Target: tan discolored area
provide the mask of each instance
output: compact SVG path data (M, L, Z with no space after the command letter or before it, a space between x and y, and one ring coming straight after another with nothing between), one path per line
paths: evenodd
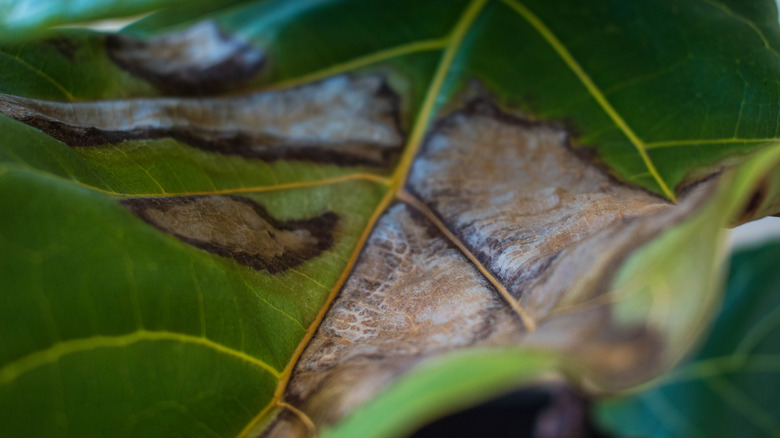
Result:
M596 379L609 378L601 384L612 387L622 387L639 382L658 371L664 362L662 341L652 327L624 326L614 321L608 296L615 273L632 252L668 228L691 216L710 192L711 184L690 190L676 206L644 190L619 183L592 163L578 156L569 145L568 133L563 129L505 113L484 99L478 99L437 123L414 164L407 187L409 191L419 198L509 292L537 324L538 330L524 339L523 345L564 351L585 365ZM593 301L596 305L581 305Z
M352 274L300 360L285 394L285 399L303 410L317 423L334 421L361 403L369 399L399 375L427 357L460 348L476 345L495 345L517 342L524 331L520 320L501 300L489 284L458 250L420 214L406 204L396 204L390 208L378 222ZM285 436L295 417L286 416L280 418L270 432L269 436Z
M138 198L123 200L122 204L135 214L158 229L194 246L225 257L230 257L245 265L272 273L277 273L296 266L319 255L333 245L333 237L338 225L338 215L329 212L307 220L285 222L276 220L261 206L250 199L236 196L194 196L169 198Z
M602 231L623 227L635 218L659 212L670 207L668 202L647 192L616 182L591 163L579 158L568 145L568 133L564 130L503 113L486 100L474 100L466 109L457 111L437 124L413 166L408 183L408 190L423 201L516 298L530 299L534 289L572 248Z
M619 269L638 247L694 214L711 193L712 183L688 190L676 206L645 191L619 183L571 150L566 130L506 114L485 100L477 100L436 123L414 164L402 203L391 207L377 224L354 270L295 367L283 398L319 425L330 424L342 418L425 359L460 348L512 346L561 352L584 378L602 388L624 388L653 376L666 364L666 338L658 326L622 322L615 314L612 304L621 297L610 287ZM289 412L279 416L264 436L275 437L305 435L304 421ZM517 311L517 305L535 321L536 331L528 332ZM474 255L475 265L461 250Z
M93 102L58 102L30 99L0 94L0 113L32 126L71 146L95 146L135 139L174 138L192 146L215 152L267 160L290 159L350 165L388 166L401 149L404 136L400 127L399 98L379 76L352 77L344 75L297 88L262 92L236 97L135 99Z
M105 39L108 56L118 65L132 74L147 80L166 92L194 94L203 94L227 90L256 75L261 69L264 63L264 53L239 37L229 35L221 30L214 21L203 21L184 30L149 39L138 39L119 34L110 35Z

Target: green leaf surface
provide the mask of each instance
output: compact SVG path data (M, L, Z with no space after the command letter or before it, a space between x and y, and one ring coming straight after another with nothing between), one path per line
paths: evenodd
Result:
M773 3L695 1L611 2L486 0L430 1L270 1L173 5L114 35L74 29L57 30L27 42L0 41L0 200L0 273L4 281L0 328L0 435L131 436L286 434L334 424L381 393L388 397L345 423L345 436L364 430L387 405L429 391L425 370L402 382L405 373L452 350L519 345L582 365L573 374L596 385L625 387L645 380L684 354L717 298L718 240L708 238L727 224L772 213L779 200L773 175L778 134L777 12ZM82 5L14 2L0 33L26 35L54 24L142 12L163 6L158 2ZM490 364L497 371L480 384L451 387L466 403L538 374L548 359L528 363L513 375L507 365L526 350L515 349ZM393 435L455 404L440 408L400 411L376 431ZM473 357L455 360L443 380L456 380L473 368ZM690 306L668 286L693 271L682 287L699 306ZM759 151L735 176L716 176ZM419 402L429 408L448 397L441 391ZM430 279L423 298L406 295ZM660 261L678 260L670 273Z
M599 407L598 416L603 425L618 436L631 437L756 437L775 436L780 431L777 420L780 416L777 400L780 389L777 376L779 362L778 323L780 312L780 275L777 268L780 257L780 243L772 242L759 247L738 252L732 256L725 300L707 340L693 357L651 388L624 398L604 401Z
M129 1L109 0L72 2L51 0L3 0L0 5L3 14L0 18L0 37L4 39L23 40L38 36L49 28L55 26L70 25L108 18L121 18L150 12L167 7L188 4L189 8L202 9L206 4L211 3L211 8L222 2L184 2L180 0L135 0Z
M58 435L67 429L78 435L146 435L144 427L158 428L160 424L190 423L194 434L234 435L261 409L274 390L282 372L311 321L319 311L354 246L354 238L365 226L366 208L382 194L370 183L347 183L301 192L293 199L275 194L249 196L271 207L278 217L317 214L327 199L327 207L344 215L337 241L327 255L282 275L272 276L204 252L162 234L143 223L111 199L89 189L62 184L60 180L18 168L5 168L2 177L2 199L25 210L2 216L4 303L1 309L5 334L13 328L14 336L3 336L2 404L7 415L2 434ZM36 217L59 218L32 228L28 222ZM40 394L51 393L44 404Z
M104 38L95 33L81 30L63 30L48 38L20 44L12 44L3 39L0 48L0 92L8 94L55 100L78 100L101 99L116 97L131 97L135 94L154 94L154 89L145 82L134 80L131 76L115 66L106 56Z

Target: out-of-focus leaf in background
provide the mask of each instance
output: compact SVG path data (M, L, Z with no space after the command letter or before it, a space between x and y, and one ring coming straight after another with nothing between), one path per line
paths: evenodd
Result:
M780 268L780 242L769 242L758 247L740 251L732 256L725 300L706 341L692 358L661 379L650 388L632 395L602 402L598 411L598 417L606 429L620 437L668 438L723 437L763 437L780 435Z

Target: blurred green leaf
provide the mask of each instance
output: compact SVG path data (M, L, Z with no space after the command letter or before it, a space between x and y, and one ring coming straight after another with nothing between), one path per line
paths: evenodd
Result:
M20 40L29 39L46 33L51 27L69 25L83 25L95 20L123 18L152 12L169 7L185 7L190 10L214 9L222 4L230 4L230 1L218 1L148 0L92 0L76 2L52 0L1 0L0 9L4 12L0 18L0 37L4 40Z
M630 396L602 402L599 407L598 418L609 431L621 437L756 437L775 436L779 433L780 405L777 398L780 393L780 275L780 242L772 242L759 247L738 252L732 256L725 300L706 341L690 360L662 378L650 388Z

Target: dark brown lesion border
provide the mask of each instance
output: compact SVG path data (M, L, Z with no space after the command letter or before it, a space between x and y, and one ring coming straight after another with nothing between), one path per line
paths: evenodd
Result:
M180 240L193 246L223 257L227 257L259 271L266 271L271 274L278 274L302 264L317 257L333 247L340 223L340 218L336 213L329 211L308 219L300 220L282 221L271 216L265 208L254 200L244 197L232 195L207 195L213 197L218 196L249 206L256 215L277 231L306 231L316 243L292 250L285 251L280 255L269 257L247 253L223 244L196 239L177 233L175 229L163 227L151 217L148 210L168 211L175 206L196 203L205 196L185 196L158 198L133 198L121 200L120 204L153 227ZM273 234L269 231L269 238L274 238Z

